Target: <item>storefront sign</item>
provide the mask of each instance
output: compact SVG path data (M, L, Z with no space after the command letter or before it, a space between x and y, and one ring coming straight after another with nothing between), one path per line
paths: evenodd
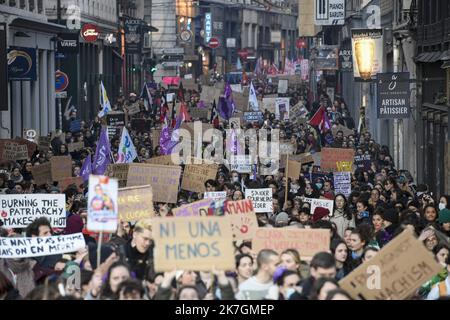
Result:
M34 48L14 47L10 47L8 51L7 62L8 60L8 80L29 80L36 81L36 49Z
M78 33L62 33L58 35L59 39L57 43L57 52L60 53L78 53L79 49L79 37Z
M382 29L352 29L352 42L353 64L353 68L355 81L370 81L375 78L377 73L380 73L383 68L383 49L384 45L383 40L383 33Z
M82 38L87 42L94 42L98 39L99 33L98 28L96 25L92 24L84 24L80 32Z
M407 71L402 73L381 73L377 74L378 95L377 118L387 118L391 119L400 118L409 118L410 114L410 98L409 81L410 75Z

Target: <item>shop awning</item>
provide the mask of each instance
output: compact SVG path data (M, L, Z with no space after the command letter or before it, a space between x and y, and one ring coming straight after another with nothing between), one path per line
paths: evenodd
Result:
M415 57L416 62L429 63L433 63L439 61L443 53L439 51L436 51L432 52L425 52L418 55Z
M66 26L48 22L42 20L38 20L26 17L18 17L13 20L9 25L13 27L18 27L46 33L58 33L67 30Z

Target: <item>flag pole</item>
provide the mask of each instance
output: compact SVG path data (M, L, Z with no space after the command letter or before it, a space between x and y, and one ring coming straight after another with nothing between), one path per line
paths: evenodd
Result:
M286 161L286 171L285 176L286 174L285 192L284 207L287 202L288 194L288 178L289 162L289 154L287 154Z
M99 236L99 238L97 250L97 269L99 268L101 260L101 248L103 235L103 231L100 231Z

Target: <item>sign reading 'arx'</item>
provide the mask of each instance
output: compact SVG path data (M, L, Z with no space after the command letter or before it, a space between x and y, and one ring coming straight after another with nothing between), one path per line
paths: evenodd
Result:
M0 199L0 221L3 221L4 227L9 228L25 228L37 218L40 217L45 217L49 220L52 227L66 227L65 194L31 194L23 195L15 194L13 195L2 195Z

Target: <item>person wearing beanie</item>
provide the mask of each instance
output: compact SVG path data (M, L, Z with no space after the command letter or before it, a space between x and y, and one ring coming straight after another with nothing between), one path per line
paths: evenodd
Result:
M438 221L441 226L441 231L444 233L448 236L450 236L450 209L446 208L445 208L441 210L440 209L439 214Z
M328 220L329 214L330 213L329 209L321 207L316 207L313 214L312 219L313 223L323 219L326 220ZM326 218L328 219L324 219L324 218Z
M284 227L288 225L289 223L289 217L287 213L285 212L281 212L276 216L275 221L275 227Z

